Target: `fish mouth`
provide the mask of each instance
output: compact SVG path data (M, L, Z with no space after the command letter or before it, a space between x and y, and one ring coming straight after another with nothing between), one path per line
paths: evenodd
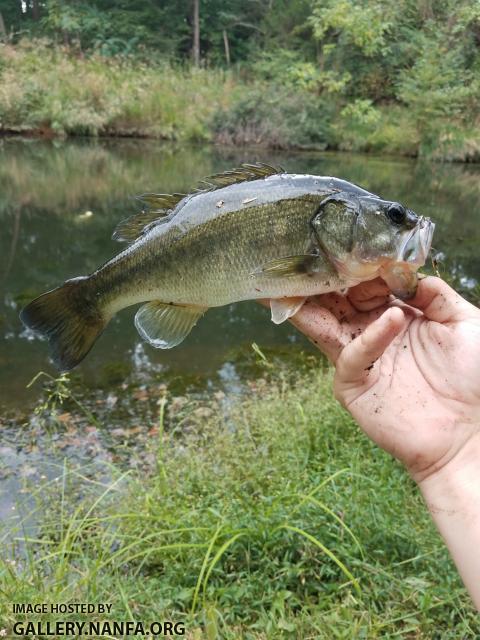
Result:
M397 256L398 262L403 262L420 267L424 265L430 251L435 225L430 219L422 216L415 227L405 235Z

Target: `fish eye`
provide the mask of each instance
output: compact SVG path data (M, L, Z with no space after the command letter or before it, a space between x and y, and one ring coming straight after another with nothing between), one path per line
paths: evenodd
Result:
M395 203L390 205L387 211L387 215L392 222L396 224L401 224L405 221L406 217L406 210L401 204Z

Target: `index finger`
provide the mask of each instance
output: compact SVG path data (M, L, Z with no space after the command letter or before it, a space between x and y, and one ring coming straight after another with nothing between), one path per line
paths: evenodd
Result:
M313 300L308 298L302 307L289 321L308 338L334 363L335 363L343 347L341 336L342 333L340 323L331 311L319 305Z
M328 357L331 362L335 363L344 345L341 341L341 329L339 321L331 311L321 306L312 298L308 298L298 312L288 320L292 324L302 333L321 351ZM256 301L266 307L270 307L270 303L269 299L259 299Z

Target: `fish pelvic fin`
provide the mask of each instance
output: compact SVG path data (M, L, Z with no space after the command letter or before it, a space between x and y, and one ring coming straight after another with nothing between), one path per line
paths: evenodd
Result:
M20 318L25 326L45 337L49 341L50 353L55 365L61 372L69 371L80 363L91 349L94 343L105 327L109 319L100 307L93 288L90 277L80 277L65 282L62 286L43 294L28 304L20 313Z
M200 318L206 311L207 307L190 306L170 304L159 301L152 301L140 307L135 316L135 325L141 337L155 348L168 349L180 344L187 336Z
M293 298L273 299L270 300L271 314L271 319L274 324L280 324L296 314L301 308L306 301L306 297L291 297Z

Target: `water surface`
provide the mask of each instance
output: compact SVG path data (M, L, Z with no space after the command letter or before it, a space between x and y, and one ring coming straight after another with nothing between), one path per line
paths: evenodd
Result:
M430 216L438 223L433 246L444 255L444 268L468 289L480 281L479 224L480 167L472 165L447 165L345 154L274 152L255 149L229 149L210 147L181 147L146 141L99 141L49 142L4 139L0 144L0 406L23 409L35 397L35 391L26 391L26 384L40 370L55 372L48 358L46 345L22 326L18 318L20 307L35 296L71 277L89 273L121 249L121 245L111 240L112 231L119 220L139 210L132 196L142 192L185 192L204 176L247 162L262 161L280 165L289 171L338 176L357 183L388 199L402 201L419 213ZM176 375L187 380L193 376L208 379L215 377L233 383L235 358L255 341L262 347L282 348L286 345L309 345L289 326L276 327L269 321L267 312L254 303L247 302L209 311L182 345L170 351L155 350L141 341L132 323L134 308L117 315L78 370L78 375L91 386L120 382L122 377Z

